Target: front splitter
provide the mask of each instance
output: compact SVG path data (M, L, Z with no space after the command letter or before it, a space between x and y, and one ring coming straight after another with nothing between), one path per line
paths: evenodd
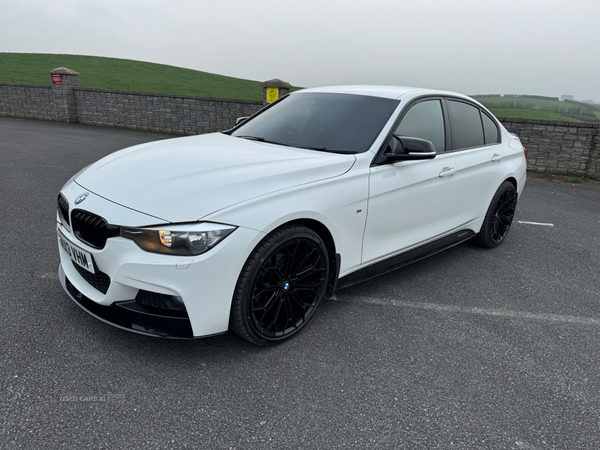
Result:
M98 320L112 326L126 331L148 336L171 339L194 339L190 320L186 317L174 317L160 314L149 310L134 300L116 302L109 306L101 305L88 298L75 287L66 276L63 267L59 264L59 277L62 287L74 303L86 312Z

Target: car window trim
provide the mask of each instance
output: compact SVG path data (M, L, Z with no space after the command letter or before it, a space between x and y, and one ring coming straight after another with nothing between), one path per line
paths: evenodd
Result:
M496 141L497 142L488 144L486 141L485 146L490 145L496 145L500 144L502 139L501 138L500 128L498 125L497 121L494 116L489 113L485 110L481 108L480 107L480 111L482 122L482 126L483 124L483 115L487 116L492 122L496 128ZM484 143L485 141L485 126L484 128Z
M272 107L278 103L289 97L290 94L288 93L277 100L271 103L264 106L253 114L251 115L245 120L231 128L227 130L221 131L222 134L230 135L231 136L234 131L243 125L248 123L248 122Z
M444 152L440 153L440 155L445 154L449 149L449 128L447 112L445 106L444 98L442 95L429 94L417 97L408 102L397 117L371 162L371 167L380 165L391 164L390 162L385 162L383 156L387 144L394 132L398 127L405 116L412 107L419 103L430 100L439 100L441 105L444 127L445 138L444 147Z
M498 123L494 116L481 106L473 102L461 97L449 96L444 96L444 102L446 105L446 112L448 115L448 122L450 130L450 141L452 138L452 127L450 123L449 111L447 107L447 101L457 101L465 103L478 109L480 113L480 118L484 140L484 144L475 146L467 147L462 147L458 149L452 149L451 145L446 151L452 153L467 150L486 147L494 145L498 145L502 143L502 137ZM497 131L497 137L498 141L494 143L485 144L485 132L483 126L483 121L481 114L486 114L492 121L496 127Z

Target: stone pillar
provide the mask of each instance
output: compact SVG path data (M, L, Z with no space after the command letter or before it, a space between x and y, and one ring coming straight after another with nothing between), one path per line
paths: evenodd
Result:
M276 78L262 83L263 91L263 103L268 104L273 102L280 98L289 93L292 86L288 83Z
M77 113L75 95L73 88L78 86L78 72L64 67L53 69L50 73L52 78L53 88L55 94L57 111L56 120L60 122L73 123L77 123Z
M588 162L587 171L586 175L590 178L597 180L600 180L600 126L596 126L594 130L595 134L592 138L592 147L590 153L590 158Z

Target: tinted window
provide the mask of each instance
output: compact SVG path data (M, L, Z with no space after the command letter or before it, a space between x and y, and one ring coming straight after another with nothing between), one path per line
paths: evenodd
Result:
M432 142L438 153L443 152L445 147L445 136L443 116L441 104L440 100L428 100L416 104L406 113L394 134L398 136L406 136L419 138L428 140Z
M231 135L303 148L308 148L326 151L350 153L360 153L368 150L399 103L398 100L370 96L324 93L297 93L287 97L236 129Z
M485 139L485 144L492 144L500 142L499 137L498 129L495 123L486 114L482 113L481 115L483 124Z
M452 135L452 150L480 146L484 146L484 139L483 128L479 109L473 106L463 102L449 100L448 105Z

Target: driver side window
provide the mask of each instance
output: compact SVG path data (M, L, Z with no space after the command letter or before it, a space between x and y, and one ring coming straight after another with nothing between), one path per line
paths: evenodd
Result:
M432 142L435 148L437 153L443 153L445 148L445 132L442 108L440 100L426 100L418 103L411 107L402 120L394 134L398 136L404 136L425 139Z

